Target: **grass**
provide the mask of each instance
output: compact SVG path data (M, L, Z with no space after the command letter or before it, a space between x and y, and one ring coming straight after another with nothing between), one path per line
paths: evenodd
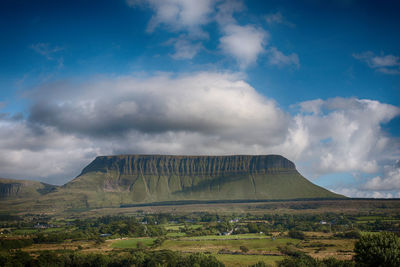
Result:
M133 238L129 239L119 240L112 243L111 246L113 248L136 248L139 242L140 242L148 247L152 246L154 242L155 238Z
M269 252L278 252L277 247L286 245L288 243L296 244L300 242L299 240L288 238L279 238L275 240L269 239L244 239L234 240L230 239L204 240L188 240L184 238L177 240L167 240L162 244L161 248L166 249L182 251L189 252L211 252L216 253L222 249L226 249L232 251L240 251L240 246L245 246L252 252L258 253Z
M273 256L251 255L234 255L218 254L214 256L219 260L224 263L226 267L246 267L257 263L258 262L262 261L265 263L269 265L276 266L276 262L284 259L284 257L280 256Z
M271 238L263 234L256 234L258 233L253 234L249 233L251 234L247 234L229 235L225 235L227 236L221 235L209 235L203 236L187 237L180 239L183 240L187 239L190 240L212 240L216 239L221 240L243 239L250 239L248 238L256 239L260 239L264 238L264 239L269 238Z
M165 235L168 237L182 237L186 236L186 234L181 232L170 232Z
M17 229L12 231L13 234L16 235L20 235L40 233L46 233L57 232L65 230L65 228L61 227L57 228L53 228L39 229L30 229L32 228L26 229Z
M31 234L36 233L39 231L36 229L15 229L17 230L13 230L12 233L12 234L16 235L20 235Z
M178 231L185 228L185 224L169 224L165 226L164 226L166 230L171 231ZM190 229L198 229L202 227L202 225L200 224L189 224L186 226Z
M169 224L163 227L165 228L165 229L169 231L178 231L182 228L184 228L184 225L182 224Z

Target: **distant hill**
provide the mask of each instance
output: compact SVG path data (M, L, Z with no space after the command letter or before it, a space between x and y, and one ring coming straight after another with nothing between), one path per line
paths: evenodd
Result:
M36 198L42 195L47 194L56 190L57 186L47 184L35 181L25 180L8 179L0 178L0 200L10 200L24 198L22 199L29 198Z
M294 163L279 155L261 155L257 156L245 155L223 156L183 156L161 155L120 155L116 156L104 156L98 157L85 168L79 176L61 187L50 187L34 181L29 192L38 192L38 198L35 202L36 206L41 208L66 209L81 209L107 207L116 207L133 204L159 202L187 201L246 200L267 200L327 198L344 198L308 181L297 171ZM15 188L5 194L20 196L24 193ZM46 188L46 193L41 195L40 190Z

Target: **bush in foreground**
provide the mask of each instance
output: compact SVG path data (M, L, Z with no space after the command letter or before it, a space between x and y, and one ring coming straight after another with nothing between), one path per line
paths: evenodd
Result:
M224 267L224 264L218 261L214 256L197 253L186 255L176 252L168 250L163 250L150 252L141 250L134 250L129 253L115 254L93 254L69 253L58 255L57 253L49 251L43 251L38 257L34 258L25 252L19 251L4 253L0 253L0 266L9 267L22 267L26 266L33 267L40 267L44 266L51 267L77 267L81 266L90 267L118 267L131 266L154 267L159 266L178 267Z
M355 247L355 258L356 266L365 267L373 266L376 267L384 266L387 267L396 267L400 266L400 240L394 233L384 232L379 234L371 234L363 236L356 242Z
M278 265L280 267L354 267L354 262L350 261L343 260L339 260L334 258L330 258L321 260L315 259L310 256L306 255L302 255L298 257L293 257L287 258L279 262Z

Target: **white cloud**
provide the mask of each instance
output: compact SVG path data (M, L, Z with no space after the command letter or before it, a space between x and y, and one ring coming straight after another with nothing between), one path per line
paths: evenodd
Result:
M106 136L123 135L131 130L149 133L157 133L171 131L183 131L222 135L232 138L239 138L243 141L268 143L275 139L261 140L260 132L273 136L286 127L284 113L278 109L273 101L266 99L258 93L237 74L226 74L203 72L194 74L180 76L175 78L167 74L162 74L146 79L130 77L122 77L115 79L105 79L78 86L49 88L39 93L47 100L38 99L32 107L30 117L31 122L55 127L62 131L90 135ZM54 96L50 97L46 90L51 90ZM254 131L248 132L249 127ZM63 94L58 96L57 91Z
M304 102L299 104L302 112L295 116L296 123L289 128L288 138L284 146L288 152L293 148L297 155L295 159L301 162L311 162L312 164L303 166L302 169L307 176L317 177L323 174L339 172L356 172L373 173L379 171L379 163L388 160L393 160L394 156L398 155L399 149L398 141L385 135L381 128L381 124L386 123L400 114L400 109L394 106L370 100L336 98L324 101L318 100Z
M379 72L387 74L400 74L400 57L394 55L388 54L390 55L384 55L383 53L380 55L375 55L372 51L368 51L360 54L353 54L354 58L364 62L371 68L374 69Z
M0 164L1 172L0 177L26 179L39 179L46 182L53 183L63 183L68 181L75 176L79 174L80 170L98 154L104 152L91 143L88 139L67 134L62 133L51 127L34 127L25 121L5 120L0 120Z
M271 65L275 65L279 67L289 66L292 65L298 68L300 67L300 64L299 59L297 54L293 53L289 55L284 54L275 47L272 47L268 49L268 56L269 64Z
M225 1L217 6L218 11L215 17L216 21L219 25L222 36L219 40L220 42L219 48L227 55L233 56L234 59L238 62L239 66L243 69L256 62L259 55L265 52L265 46L267 45L269 38L269 33L260 27L257 27L253 25L247 25L243 26L239 25L234 16L235 13L244 12L245 7L241 1Z
M398 197L400 196L400 192L397 194L393 194L388 192L372 191L367 191L361 190L357 188L351 188L347 187L345 188L339 188L332 190L333 192L344 195L348 197L363 198L389 198Z
M134 6L139 2L148 4L153 10L155 14L152 17L148 25L147 30L152 33L158 26L163 25L174 31L181 30L186 30L195 34L203 34L200 29L201 26L209 22L211 13L213 12L213 8L214 0L204 0L200 1L194 0L152 0L138 1L128 0L127 2L129 6Z
M223 51L227 54L232 55L238 62L241 68L245 68L251 64L255 63L258 57L261 53L266 52L264 48L267 43L269 36L267 32L260 28L255 27L250 25L245 26L233 25L233 24L225 27L224 30L225 33L223 37L220 38L220 46Z
M393 166L388 165L384 167L384 175L383 177L377 176L366 182L364 186L363 185L363 189L370 190L380 190L384 191L393 190L400 190L400 164L398 161L397 164Z

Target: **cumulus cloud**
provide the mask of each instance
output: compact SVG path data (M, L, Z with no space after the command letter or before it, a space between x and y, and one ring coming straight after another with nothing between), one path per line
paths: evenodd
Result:
M297 155L298 160L313 162L308 166L304 166L304 171L313 176L317 176L328 173L341 172L356 172L373 173L379 171L379 163L388 160L393 160L393 156L399 151L398 141L387 136L381 129L381 125L389 121L400 114L400 108L372 100L349 98L333 98L335 99L307 101L299 104L300 113L295 116L296 123L288 130L292 133L289 137L298 135L302 138L292 139L288 138L285 144L288 148L293 147L295 142L298 151Z
M0 119L0 166L1 170L0 177L26 179L39 179L46 182L60 184L68 181L79 173L80 169L90 160L102 151L95 146L92 146L89 140L64 133L62 133L51 127L38 127L23 120L16 121L5 118Z
M272 47L268 49L268 56L269 64L271 65L275 65L279 67L289 66L292 65L298 68L300 67L300 63L299 58L297 54L293 53L289 55L286 55L280 51L275 47Z
M32 178L61 183L69 180L97 155L128 153L144 153L212 155L241 154L281 154L294 161L305 176L309 178L328 173L349 172L374 173L379 171L380 167L398 158L400 152L399 141L385 134L380 126L400 114L398 107L370 100L349 98L320 99L299 103L297 114L290 115L280 109L278 104L260 94L244 80L242 74L233 73L200 72L181 75L162 73L154 75L135 75L119 77L97 77L85 82L58 82L44 85L25 95L31 104L27 117L14 118L6 114L0 118L0 176L15 178ZM396 183L396 173L387 172L378 182L385 185Z
M266 52L264 48L267 43L269 35L267 32L260 28L255 27L250 25L245 26L233 25L233 24L225 27L224 29L225 35L220 38L220 46L223 51L227 54L232 55L236 59L242 69L252 64L255 63L258 57L261 53Z
M387 74L400 74L400 57L394 55L388 54L390 55L384 55L383 53L380 55L375 55L372 51L368 51L363 53L357 54L353 54L354 58L364 62L371 68L374 69L379 72Z
M146 4L153 9L154 13L148 25L147 30L152 33L158 26L163 25L174 31L182 30L186 30L194 34L204 34L200 29L201 26L209 22L210 18L209 17L213 10L212 5L213 7L214 0L205 0L201 1L193 0L143 0L139 1L131 0L127 0L127 4L133 7L139 4Z
M218 11L216 15L216 19L222 33L222 37L219 39L220 43L219 48L227 55L232 56L238 62L239 66L243 69L256 62L259 55L265 52L265 46L267 45L269 37L269 33L260 27L257 27L253 25L239 25L234 16L235 13L242 12L246 9L241 1L224 1L218 7Z
M396 190L400 190L400 161L399 160L395 166L387 165L384 168L384 175L383 177L377 176L366 182L363 188L369 190L381 190L385 191Z
M99 80L80 87L71 86L68 90L69 96L56 94L57 89L53 87L53 97L49 99L49 95L41 92L45 97L45 101L39 98L32 106L29 119L31 123L54 127L61 131L92 136L122 136L133 130L145 133L159 133L171 131L182 131L221 135L231 138L243 138L242 141L261 142L271 142L275 140L261 140L257 134L261 132L273 136L286 127L285 115L278 108L273 101L266 99L259 94L237 74L223 74L203 72L192 75L173 77L167 74L161 74L151 78L145 79L126 77ZM67 90L61 87L60 92ZM251 133L246 129L254 129ZM263 124L258 123L263 120Z

